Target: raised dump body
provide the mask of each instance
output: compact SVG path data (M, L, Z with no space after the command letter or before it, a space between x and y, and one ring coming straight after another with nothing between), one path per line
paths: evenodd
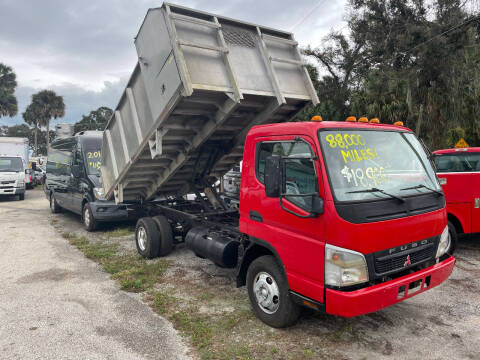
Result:
M158 195L184 195L194 186L205 185L225 173L242 159L244 139L249 128L259 124L288 121L307 105L319 103L317 96L292 34L170 4L164 3L162 7L149 10L135 40L138 62L117 107L104 132L101 171L106 197L120 202L149 200Z

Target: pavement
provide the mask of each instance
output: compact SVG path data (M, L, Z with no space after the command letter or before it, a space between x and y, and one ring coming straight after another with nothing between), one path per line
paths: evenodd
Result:
M168 321L157 315L141 301L140 296L120 291L118 284L102 271L98 265L88 259L58 234L50 223L48 202L41 190L31 190L26 193L25 201L19 201L15 198L0 198L0 359L189 359L189 351L182 338Z

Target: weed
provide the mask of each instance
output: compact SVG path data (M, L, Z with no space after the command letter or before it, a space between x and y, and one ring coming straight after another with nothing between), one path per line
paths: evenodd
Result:
M122 227L116 228L112 230L104 232L108 239L109 238L114 238L121 237L133 234L134 232L134 228L130 226L128 227Z

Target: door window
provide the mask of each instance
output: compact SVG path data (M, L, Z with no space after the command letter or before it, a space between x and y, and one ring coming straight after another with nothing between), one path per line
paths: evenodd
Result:
M314 164L312 158L312 150L310 146L304 142L281 141L277 142L260 142L257 152L256 174L259 181L264 184L264 179L265 159L269 156L280 156L284 158L285 184L284 192L285 198L301 208L306 209L311 209L311 197L299 196L294 195L301 195L312 194L318 192L318 184Z
M459 154L443 154L435 155L434 160L438 173L453 172L480 172L480 153L463 153Z

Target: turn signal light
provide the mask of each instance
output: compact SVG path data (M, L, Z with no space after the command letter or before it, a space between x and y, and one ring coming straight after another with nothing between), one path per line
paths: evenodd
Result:
M378 118L372 118L371 120L370 118L370 123L375 124L379 124L380 122Z
M364 117L362 117L358 119L358 122L364 123L368 123L368 118Z
M321 116L320 115L316 115L312 117L311 120L312 121L321 122L323 120Z
M357 120L355 116L350 116L346 118L346 121L349 122L356 122Z
M405 124L401 121L397 121L392 125L398 126L402 126Z

